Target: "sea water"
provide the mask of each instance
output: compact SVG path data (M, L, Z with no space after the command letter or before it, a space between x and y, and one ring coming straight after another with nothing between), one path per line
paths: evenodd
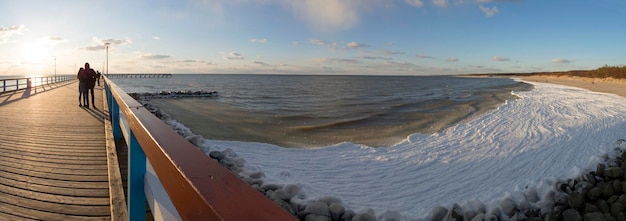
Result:
M626 99L616 95L598 93L576 88L540 83L532 83L535 89L507 92L517 98L501 102L493 109L461 121L433 133L415 133L392 145L376 147L347 142L314 148L288 148L270 143L207 139L199 140L198 146L207 153L215 150L226 151L245 162L244 170L240 175L262 172L265 176L265 183L292 184L300 187L302 201L328 196L339 198L350 210L365 211L372 209L382 221L389 217L397 220L395 213L408 220L428 216L430 210L437 206L449 207L455 202L466 208L476 208L486 204L487 211L499 205L500 199L509 198L517 202L524 197L523 193L534 191L540 197L547 196L557 180L571 179L586 171L595 169L595 165L613 153L617 142L626 137ZM214 76L218 78L230 78L234 84L226 87L224 82L212 82L213 86L207 87L196 78L209 76L185 76L190 79L196 79L193 83L182 81L176 76L171 79L150 79L143 82L130 80L136 85L123 89L137 92L146 91L190 89L219 90L222 94L221 98L210 102L219 102L229 94L224 92L234 88L247 89L236 85L249 76ZM190 121L180 121L176 118L166 121L178 130L192 135L187 126ZM473 96L450 96L448 90L437 87L441 94L433 95L462 101ZM410 78L398 77L396 81L408 86L419 83L423 77ZM504 84L494 84L495 88L518 84L507 79ZM442 82L455 82L458 78L434 77ZM493 79L478 79L476 85L487 84ZM401 92L407 89L391 87L392 91ZM543 200L531 205L541 208ZM142 87L150 87L149 90L135 90ZM259 93L259 88L252 88L253 93ZM233 106L250 104L238 104L234 98ZM366 88L376 88L372 85L365 85ZM258 79L266 76L251 76ZM264 88L273 92L281 91ZM198 110L190 109L190 113ZM225 86L220 90L219 85Z
M348 142L376 147L391 145L404 140L410 135L415 133L430 134L461 121L494 109L508 100L514 99L511 90L529 90L530 85L503 78L496 79L423 76L360 76L242 75L176 75L167 79L113 79L128 92L148 92L190 90L220 91L220 97L212 99L180 99L152 100L164 111L180 121L197 133L209 139L269 143L287 147L319 147Z

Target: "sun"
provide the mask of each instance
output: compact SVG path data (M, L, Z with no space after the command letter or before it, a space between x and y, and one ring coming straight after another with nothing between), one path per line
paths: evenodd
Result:
M41 42L32 42L28 43L25 43L22 48L22 55L24 59L25 62L32 63L39 63L50 57L50 54L47 45Z

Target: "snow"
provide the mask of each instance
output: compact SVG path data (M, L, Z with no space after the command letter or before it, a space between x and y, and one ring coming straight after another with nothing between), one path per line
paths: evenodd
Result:
M577 88L541 83L533 83L536 87L533 91L512 92L521 98L506 103L497 109L480 117L460 123L441 132L430 135L416 134L410 136L405 140L389 147L373 148L346 142L322 148L284 148L270 144L226 141L204 140L201 148L206 151L232 149L237 155L245 160L244 173L265 172L265 183L295 184L301 187L306 199L313 199L326 196L338 197L348 208L358 211L372 209L378 214L400 214L407 218L427 217L433 207L442 206L449 208L456 202L466 208L495 207L504 199L519 201L526 193L536 191L539 197L544 197L556 180L576 177L587 169L595 169L596 164L603 162L603 156L612 152L617 140L626 138L626 98L611 94L597 93Z

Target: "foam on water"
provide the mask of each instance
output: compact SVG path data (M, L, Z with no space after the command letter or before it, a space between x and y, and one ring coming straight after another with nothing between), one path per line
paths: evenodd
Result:
M431 209L441 205L448 207L456 202L469 208L479 206L481 201L491 208L503 198L517 199L520 193L532 189L538 191L540 197L550 190L556 180L574 177L603 160L601 156L610 153L616 140L626 138L626 99L615 95L591 92L583 89L540 83L533 83L536 87L533 91L514 92L520 99L509 101L494 111L430 135L416 134L408 136L406 140L389 147L373 148L346 142L321 148L284 148L275 145L260 143L202 140L201 147L207 154L211 151L231 149L245 162L244 173L265 172L267 183L295 184L301 187L306 200L326 196L333 196L341 199L346 206L357 211L371 208L379 215L389 211L397 211L406 218L418 218L427 216ZM168 120L170 124L180 129L190 131L174 120Z

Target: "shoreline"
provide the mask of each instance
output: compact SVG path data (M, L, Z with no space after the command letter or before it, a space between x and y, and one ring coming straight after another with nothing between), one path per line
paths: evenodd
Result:
M532 75L530 76L507 76L507 77L531 82L546 83L575 87L585 89L596 92L615 94L626 98L626 79L602 78L592 78L569 76L560 76L538 75Z

